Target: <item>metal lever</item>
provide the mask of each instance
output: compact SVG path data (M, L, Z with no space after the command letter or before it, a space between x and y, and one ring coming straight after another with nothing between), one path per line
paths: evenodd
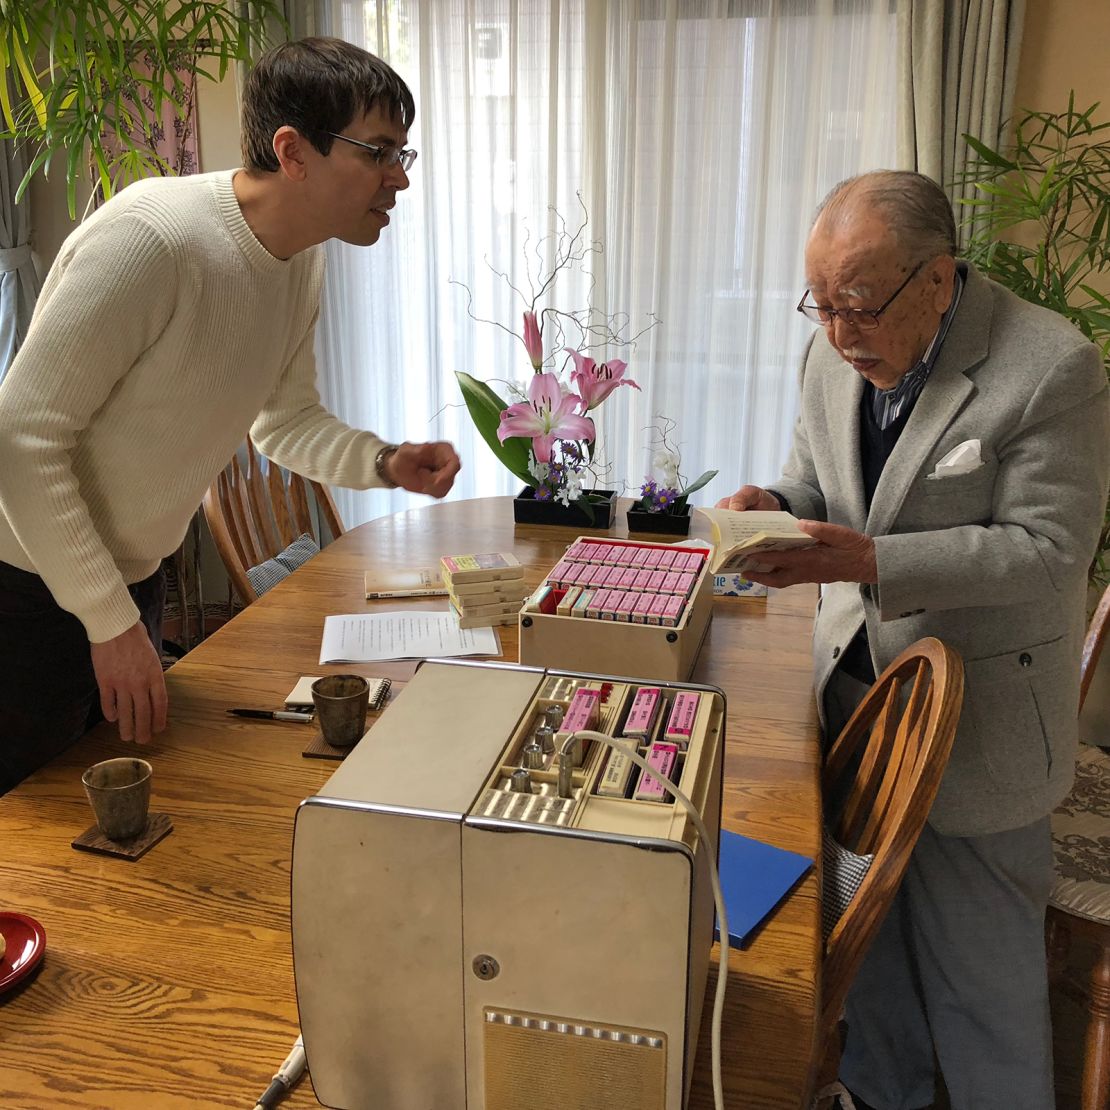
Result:
M573 797L572 780L572 773L573 767L571 758L564 752L558 753L557 791L559 797L568 799Z

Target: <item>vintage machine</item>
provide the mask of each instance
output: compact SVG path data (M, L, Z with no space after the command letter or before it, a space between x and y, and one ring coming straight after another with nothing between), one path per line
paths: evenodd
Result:
M712 616L713 575L709 573L707 551L694 545L677 545L582 536L575 541L522 608L519 617L519 659L525 665L562 667L664 680L687 680L692 672Z
M300 1021L313 1088L322 1104L346 1110L613 1110L682 1110L688 1096L715 921L708 863L716 860L720 824L725 708L720 690L677 683L652 683L507 665L432 661L425 663L317 796L302 802L295 823L292 877L293 950ZM620 738L673 780L697 807L712 843L703 843L688 814L652 777L602 741L574 742L568 739L582 727Z

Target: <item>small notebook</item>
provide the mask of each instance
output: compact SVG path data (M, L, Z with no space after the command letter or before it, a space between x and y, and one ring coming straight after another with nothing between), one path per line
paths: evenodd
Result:
M719 876L727 915L730 945L743 946L751 939L757 929L813 866L813 859L722 829L719 853ZM715 929L715 939L719 939L719 929Z
M302 707L314 708L311 687L319 676L303 676L285 698L286 708L291 709ZM390 678L366 678L370 686L368 708L372 711L380 710L388 697L392 682Z

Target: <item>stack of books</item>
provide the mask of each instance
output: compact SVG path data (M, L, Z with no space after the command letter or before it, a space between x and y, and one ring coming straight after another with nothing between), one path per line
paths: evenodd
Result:
M524 582L524 568L510 552L446 556L441 557L441 572L450 602L458 618L460 628L515 624L522 603L528 592Z

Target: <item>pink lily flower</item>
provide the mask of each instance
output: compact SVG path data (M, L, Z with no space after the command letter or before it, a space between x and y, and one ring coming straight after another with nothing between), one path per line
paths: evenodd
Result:
M612 360L607 363L597 364L595 360L570 348L563 348L574 360L576 367L571 376L583 400L586 412L596 408L619 386L626 385L641 389L635 381L623 378L627 365L626 361Z
M510 437L531 437L533 453L537 462L550 464L554 445L558 440L592 441L596 435L592 419L578 414L576 410L583 404L582 399L576 394L563 392L556 375L549 373L536 373L529 386L529 400L511 405L501 413L497 434L501 442Z
M524 314L524 341L529 358L535 371L539 372L543 362L543 351L539 325L535 313L527 310Z

